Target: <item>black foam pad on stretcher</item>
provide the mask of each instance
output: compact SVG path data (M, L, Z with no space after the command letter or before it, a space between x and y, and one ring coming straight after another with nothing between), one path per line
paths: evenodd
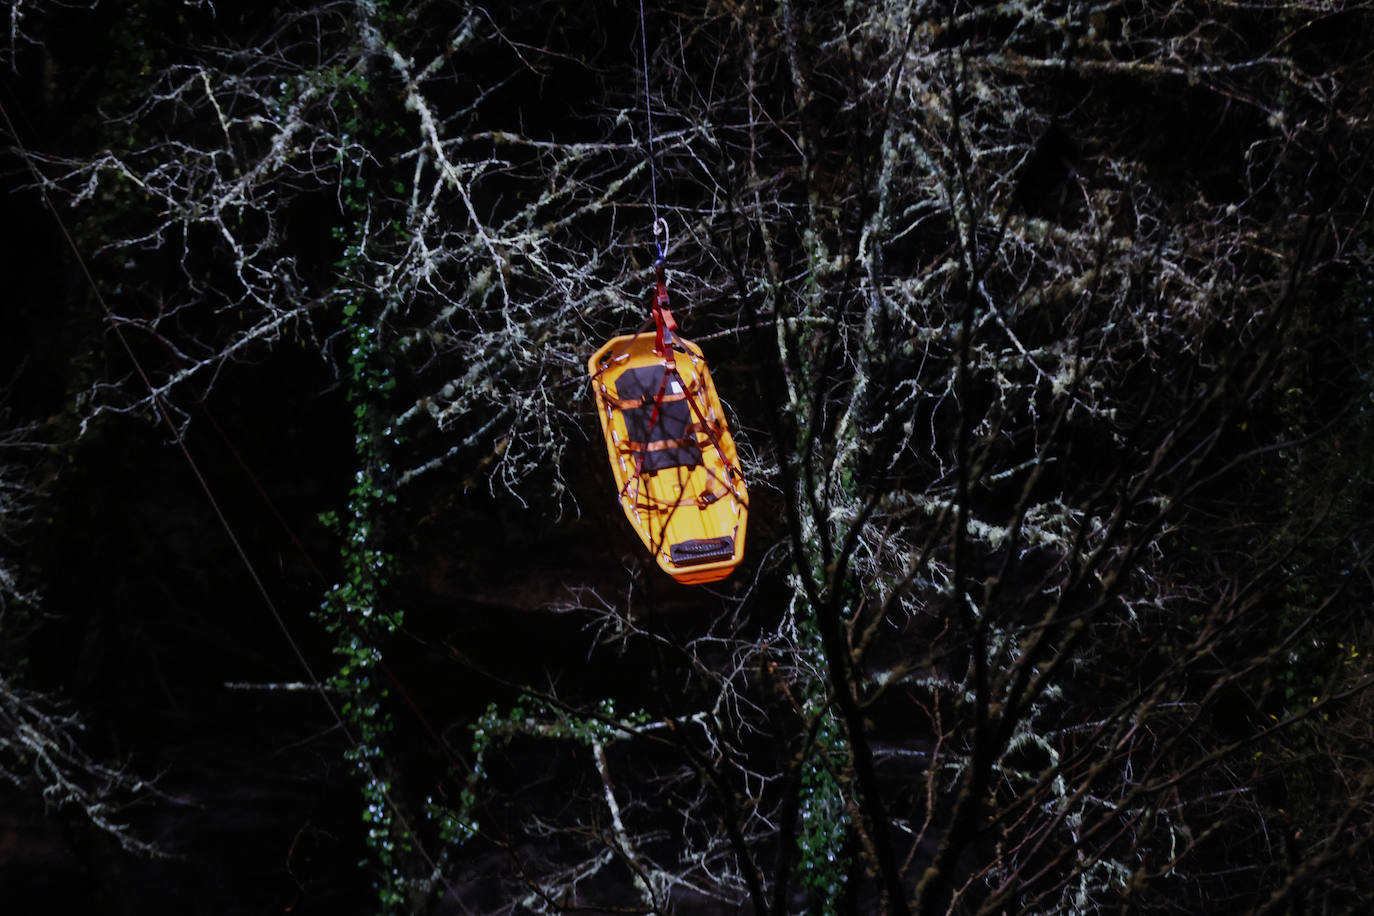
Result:
M686 432L692 421L692 409L685 399L667 400L668 396L682 395L682 387L676 376L669 374L665 385L665 372L662 368L650 366L628 369L615 380L616 396L622 400L642 399L642 406L624 409L627 431L631 440L646 447L656 443L674 442L679 444L644 449L642 471L651 472L674 467L694 467L702 463L701 449ZM655 402L661 386L666 397L654 418Z

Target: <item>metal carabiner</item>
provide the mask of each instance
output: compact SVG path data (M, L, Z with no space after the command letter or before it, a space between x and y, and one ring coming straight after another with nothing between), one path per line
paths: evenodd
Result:
M653 232L658 253L658 260L661 264L666 258L669 241L669 232L667 222L665 218L660 217L654 220L653 228ZM661 237L662 241L658 241Z

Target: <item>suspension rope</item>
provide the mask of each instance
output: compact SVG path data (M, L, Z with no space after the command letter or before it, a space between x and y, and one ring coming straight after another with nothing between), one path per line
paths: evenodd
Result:
M654 147L653 118L649 77L649 61L647 47L647 28L643 0L639 0L639 10L644 87L644 93L646 113L648 159L651 176L652 211L654 223L654 234L657 239L660 220L659 215ZM659 259L662 260L666 253L666 223L665 227L665 245L659 246Z

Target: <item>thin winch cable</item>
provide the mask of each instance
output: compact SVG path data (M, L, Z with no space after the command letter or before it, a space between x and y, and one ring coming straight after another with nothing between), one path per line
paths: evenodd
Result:
M653 126L653 113L650 93L649 62L647 47L647 30L643 0L639 0L639 9L646 117L647 133L647 149L651 178L652 212L656 234L659 218ZM660 245L659 253L660 259L665 253Z

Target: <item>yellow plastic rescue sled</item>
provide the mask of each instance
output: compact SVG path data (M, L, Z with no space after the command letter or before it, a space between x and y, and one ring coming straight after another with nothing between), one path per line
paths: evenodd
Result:
M598 350L587 363L619 501L630 521L660 567L682 584L703 584L727 577L743 558L748 510L747 490L721 404L701 350L695 344L676 336L661 279L655 306L658 331L615 337Z

